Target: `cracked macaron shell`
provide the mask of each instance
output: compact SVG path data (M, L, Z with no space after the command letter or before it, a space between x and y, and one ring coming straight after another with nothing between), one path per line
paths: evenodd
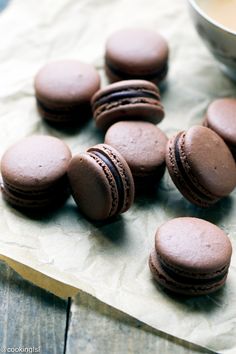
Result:
M166 161L168 169L173 181L182 194L191 202L199 206L207 207L216 202L220 199L230 194L236 186L236 166L232 155L229 149L222 139L214 132L206 127L194 126L185 132L181 132L170 139L167 145L166 157Z
M104 144L100 144L88 149L86 153L75 155L72 159L68 169L68 174L73 196L80 210L89 218L93 220L104 220L124 212L130 208L134 198L134 185L131 172L126 162L120 154L116 150L109 146Z
M91 101L94 118L98 128L105 130L111 125L120 120L139 120L148 121L157 124L164 118L164 109L161 102L159 89L153 84L144 80L125 80L110 85L96 92Z

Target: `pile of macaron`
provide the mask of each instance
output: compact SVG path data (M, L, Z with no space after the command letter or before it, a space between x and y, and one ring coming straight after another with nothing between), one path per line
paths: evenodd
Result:
M166 167L175 185L188 201L200 207L209 207L230 194L236 186L236 98L224 98L216 100L209 107L202 123L185 131L179 132L169 139L157 125L163 119L165 114L160 95L168 70L168 61L169 51L167 41L159 34L154 31L145 29L125 29L116 32L110 36L106 43L105 56L105 72L111 84L100 89L100 76L92 65L75 60L64 60L47 63L35 76L35 93L38 112L45 122L59 129L70 128L84 123L92 116L98 129L104 132L104 143L90 147L83 153L72 154L65 142L53 136L35 135L27 137L7 149L1 160L1 172L2 178L1 189L4 200L12 206L28 213L47 213L56 207L62 206L71 193L82 215L93 221L105 221L126 211L132 206L135 192L157 184L163 177ZM159 228L156 234L154 251L150 255L149 263L152 274L161 286L174 292L190 295L207 294L220 288L225 282L231 258L232 248L228 236L215 225L200 219L183 217L171 220Z

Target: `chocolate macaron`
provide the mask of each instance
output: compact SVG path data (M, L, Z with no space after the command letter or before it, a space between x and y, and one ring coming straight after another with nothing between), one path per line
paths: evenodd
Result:
M29 210L42 210L46 208L56 207L64 201L69 195L69 188L67 174L67 170L71 157L71 153L67 145L62 141L57 138L49 136L40 136L35 135L23 139L12 146L4 153L1 162L1 171L3 183L1 188L4 199L10 204L15 207Z
M167 142L167 137L158 127L151 123L139 121L122 121L116 123L109 128L105 136L105 143L112 146L122 154L130 168L134 178L136 186L143 186L152 183L158 182L163 175L165 170L165 154Z
M47 121L55 125L60 125L65 126L73 124L79 124L83 122L87 119L92 116L90 102L92 96L100 87L100 79L98 73L92 65L81 62L77 60L62 60L60 61L50 62L40 69L35 78L35 92L38 109L42 117Z
M231 258L232 250L231 242L226 234L218 227L209 222L197 218L185 217L180 217L169 221L164 224L157 230L155 238L155 248L152 252L149 259L149 264L151 272L156 281L163 287L175 293L194 296L208 294L220 289L225 283L227 276Z
M113 82L121 80L134 79L143 79L151 81L158 84L165 79L168 69L168 55L169 51L167 41L159 34L151 29L137 28L126 28L118 31L112 34L107 40L105 52L105 67L106 73L110 81Z
M204 125L208 127L214 131L221 136L226 143L230 149L236 161L236 98L222 98L214 101L208 107L204 122Z
M102 221L124 212L130 208L134 198L134 184L131 172L125 160L114 148L104 144L99 144L88 149L87 152L75 155L70 162L68 169L68 174L73 197L82 213L90 219L96 221Z
M208 207L215 203L222 198L228 196L236 186L236 165L233 157L229 149L221 137L210 129L200 126L194 126L188 130L179 133L170 139L167 145L166 156L166 163L171 177L176 186L183 195L187 199L194 204L201 207Z
M160 101L160 95L159 90L153 83L143 80L126 80L111 84L96 92L91 101L92 105L93 114L97 127L103 130L105 130L111 125L118 121L125 120L137 120L148 121L157 124L164 118L164 109Z

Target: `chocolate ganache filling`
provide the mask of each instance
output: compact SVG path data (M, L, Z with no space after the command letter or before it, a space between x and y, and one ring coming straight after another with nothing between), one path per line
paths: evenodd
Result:
M123 183L118 170L114 163L102 152L94 151L90 151L91 153L95 155L103 161L109 169L113 176L117 187L118 193L118 204L117 208L116 213L119 213L121 210L124 204L125 195Z
M210 278L201 278L201 276L198 278L196 273L196 277L195 278L181 275L177 273L164 264L164 263L160 258L157 254L157 256L159 261L162 269L163 269L165 273L169 275L170 277L176 281L184 284L188 284L192 285L197 284L201 285L206 284L212 284L216 283L220 281L227 275L228 270L227 266L226 269L220 274L214 275Z
M100 106L104 104L108 104L114 102L126 99L139 98L147 98L156 100L160 100L158 93L153 92L142 89L129 89L127 90L123 90L107 94L98 99L94 104L94 109L96 109Z

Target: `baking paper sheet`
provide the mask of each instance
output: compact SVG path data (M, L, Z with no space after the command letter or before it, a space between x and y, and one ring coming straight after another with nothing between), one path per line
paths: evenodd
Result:
M228 233L236 248L236 192L210 210L202 210L191 205L182 198L166 174L159 187L145 198L139 196L130 210L110 223L104 224L91 223L80 215L72 199L60 210L43 219L30 219L8 206L0 198L0 252L4 259L9 258L27 266L29 278L37 280L34 272L30 275L30 268L48 276L48 287L41 281L40 285L49 288L50 278L62 287L56 280L69 286L63 291L54 291L62 295L74 294L76 287L162 331L225 354L236 353L236 261L234 252L229 278L225 287L214 295L193 299L176 298L159 289L153 281L148 268L147 259L154 242L156 228L165 221L177 216L197 216L216 223ZM40 120L35 105L33 86L33 78L38 69L49 60L64 58L75 58L95 64L102 77L102 85L106 84L103 68L104 43L108 35L117 29L129 26L149 27L159 31L169 40L171 52L168 84L162 96L166 111L166 117L160 126L169 136L179 130L201 122L207 106L214 97L236 95L236 86L221 74L216 64L197 36L188 15L186 2L182 0L59 0L50 2L46 0L12 0L10 5L0 17L1 46L0 51L0 157L8 146L23 137L33 134L50 134L65 140L75 154L96 143L102 142L103 136L96 129L92 121L82 129L70 134L50 128Z

